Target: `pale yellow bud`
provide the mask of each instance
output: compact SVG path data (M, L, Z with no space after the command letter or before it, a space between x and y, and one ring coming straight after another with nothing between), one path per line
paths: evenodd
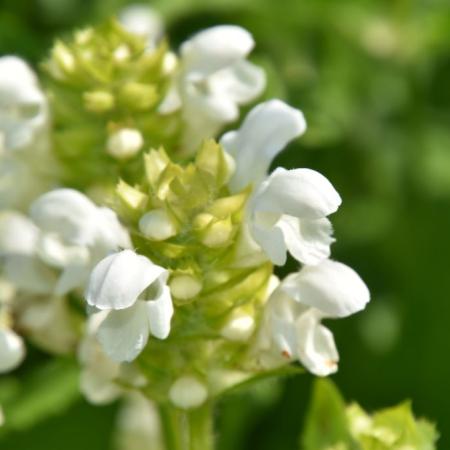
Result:
M170 286L171 294L175 297L182 300L188 300L198 295L202 288L202 283L196 278L192 276L188 275L177 275L170 280Z
M161 241L165 240L177 234L176 227L166 211L162 210L152 210L143 215L139 221L139 229L145 236L152 240Z
M208 394L207 389L204 384L199 381L195 378L190 376L185 376L176 380L170 389L169 394L169 398L174 405L182 409L192 409L201 406L206 401Z
M110 155L117 159L127 159L132 157L137 154L144 144L143 138L139 130L124 128L117 131L110 136L107 142L107 150Z
M202 243L207 246L213 248L219 247L223 246L227 244L231 238L233 230L233 227L230 219L228 218L223 220L218 221L210 225L203 235L202 239Z

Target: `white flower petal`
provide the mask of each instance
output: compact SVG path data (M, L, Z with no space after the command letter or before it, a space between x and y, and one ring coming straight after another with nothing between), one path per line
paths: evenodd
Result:
M357 312L363 309L370 299L370 294L366 285L355 271L349 267L341 263L329 260L325 260L314 266L304 266L297 274L293 274L287 277L282 283L282 288L287 294L300 303L313 307L321 311L325 315L331 317L344 317Z
M19 213L10 211L5 211L0 214L0 254L18 254L31 255L34 253L39 234L38 228L25 216Z
M154 264L147 258L137 254L130 250L125 250L108 256L98 263L91 274L86 294L86 299L89 305L94 306L99 309L122 309L130 307L137 299L142 292L160 277L167 277L167 271L161 267Z
M85 287L90 275L90 268L89 266L74 264L69 264L64 270L61 275L55 287L54 293L59 296L65 295L71 291L75 289L81 289Z
M209 80L209 86L212 93L216 92L239 104L245 104L251 102L261 94L264 89L266 82L266 77L263 69L247 61L243 60L237 62L228 68L223 69L212 75Z
M80 245L89 245L93 243L97 235L97 225L96 220L98 216L96 205L83 194L73 189L58 189L49 192L38 198L31 206L30 211L30 215L33 220L41 230L51 233L55 233L68 243Z
M0 328L0 373L8 372L16 368L23 360L25 356L25 347L22 338L13 331L7 328Z
M148 317L150 330L151 334L159 339L166 339L170 332L171 319L173 315L174 311L169 287L165 285L162 287L160 295L154 300L145 301Z
M319 376L327 376L337 371L339 356L336 347L333 335L330 330L320 324L320 317L315 310L311 309L299 317L296 324L298 333L297 337L298 347L298 356L303 365L312 373Z
M145 302L141 301L137 301L133 306L119 311L110 311L107 317L101 324L96 335L103 349L108 356L115 361L120 362L130 361L134 360L143 349L148 341L149 333L149 324Z
M121 248L131 248L131 240L127 230L122 225L119 220L116 213L111 209L104 207L100 207L98 210L98 216L96 220L98 227L98 232L96 240L96 245L102 246L105 250L109 251Z
M252 183L259 183L265 176L274 157L293 139L303 134L306 129L306 123L302 113L279 100L272 100L258 105L250 111L239 130L226 133L219 141L225 150L235 158L237 169L230 183L230 188L235 192Z
M291 216L283 215L275 226L283 231L284 241L289 252L297 261L307 265L314 265L329 257L330 253L330 245L334 242L332 226L329 220L325 218L314 220L302 220Z
M287 249L283 232L280 228L275 227L267 228L259 226L255 222L251 227L252 234L255 240L261 247L264 251L269 259L276 265L282 266L286 263L287 255Z
M6 258L4 269L6 277L19 289L29 293L38 294L50 294L52 293L57 280L56 274L38 259L32 256L16 254L18 255L12 255Z
M80 391L91 404L98 405L102 405L110 403L118 398L122 393L121 388L109 379L105 379L105 377L93 370L85 369L81 371L80 378Z
M240 27L231 25L223 25L210 28L200 32L182 44L180 51L183 63L187 71L200 73L206 76L232 64L237 61L247 56L254 47L254 40L249 32Z
M252 206L255 211L259 211L290 215L296 217L310 220L323 218L336 211L341 203L341 198L332 185L325 177L318 172L308 169L299 169L287 170L283 168L277 168L261 185L255 195Z
M45 97L38 85L36 76L28 65L22 60L14 56L5 56L0 59L0 131L4 136L4 145L7 150L17 150L22 149L32 143L33 139L39 132L45 128L48 120L48 109Z

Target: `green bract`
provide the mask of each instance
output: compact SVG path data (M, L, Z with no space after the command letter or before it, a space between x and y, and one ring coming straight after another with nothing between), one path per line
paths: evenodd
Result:
M380 410L371 415L365 412L358 404L354 403L346 407L343 399L331 381L327 380L317 380L302 440L303 450L434 450L438 435L434 425L423 419L416 419L413 414L410 402L405 402L393 407Z
M141 149L164 144L170 149L175 143L178 135L179 121L176 114L163 115L158 112L158 106L163 100L168 89L172 74L165 64L168 53L168 45L163 41L154 49L148 48L147 38L126 32L115 20L94 28L89 28L76 32L69 42L59 41L55 44L49 58L43 65L46 75L45 82L51 106L54 125L53 140L54 150L61 164L64 184L82 189L113 184L120 177L132 182L137 181L142 174L141 158L136 156ZM138 137L138 142L131 145L131 151L120 151L124 136L118 136L121 130L132 130Z

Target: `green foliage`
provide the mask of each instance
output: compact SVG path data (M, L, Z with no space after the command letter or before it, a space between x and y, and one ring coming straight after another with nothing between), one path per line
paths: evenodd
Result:
M320 379L315 382L312 398L302 437L302 449L307 450L360 450L350 433L348 419L346 413L344 400L332 382L326 379Z
M434 450L438 436L434 425L423 419L415 419L412 411L410 402L405 402L399 405L376 412L372 415L367 414L360 406L354 403L347 407L334 384L329 380L322 379L316 381L309 410L301 440L301 448L305 450L424 450Z
M49 362L40 365L31 371L20 381L6 378L0 384L0 403L4 409L5 424L2 428L2 432L26 430L54 415L60 414L80 398L78 381L79 371L78 366L74 361L62 359L54 359Z

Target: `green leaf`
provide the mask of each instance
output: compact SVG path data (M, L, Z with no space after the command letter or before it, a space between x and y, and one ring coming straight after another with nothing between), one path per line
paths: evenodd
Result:
M356 443L351 436L346 411L346 407L345 402L332 381L328 379L318 379L315 383L313 391L312 398L301 439L301 450L359 450L360 448Z
M60 413L80 398L79 389L79 371L74 361L62 359L57 359L41 365L35 369L20 381L20 387L16 386L13 394L5 398L2 406L4 410L5 422L2 432L10 430L24 430L53 415Z

